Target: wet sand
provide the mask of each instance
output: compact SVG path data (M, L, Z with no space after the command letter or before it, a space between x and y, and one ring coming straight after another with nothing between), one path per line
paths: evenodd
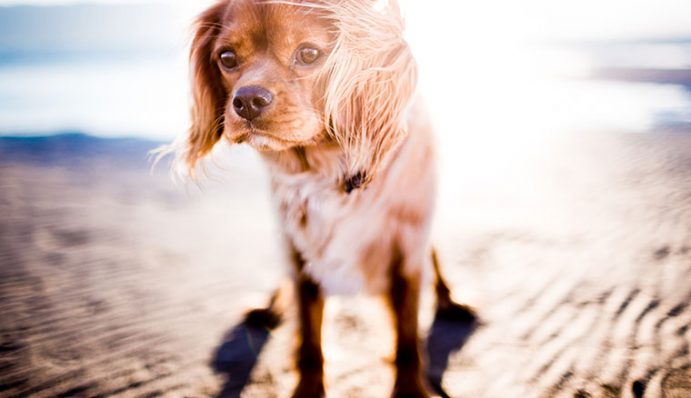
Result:
M288 397L295 380L291 359L295 323L290 318L274 332L250 329L241 322L243 312L264 302L285 271L263 171L249 151L236 151L222 178L205 182L203 188L173 186L163 168L150 175L144 155L156 143L100 140L71 136L44 140L0 140L0 397L210 397ZM456 298L476 307L482 322L476 326L433 319L429 296L423 312L431 375L451 397L691 397L691 134L664 133L643 135L591 135L561 137L509 146L489 142L463 144L446 170L435 233L444 268ZM328 392L331 397L385 397L391 388L391 336L384 308L377 299L336 297L328 302L324 333Z

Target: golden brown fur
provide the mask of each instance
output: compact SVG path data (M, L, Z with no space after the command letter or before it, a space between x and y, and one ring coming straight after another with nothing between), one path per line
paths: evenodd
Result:
M397 326L397 378L395 396L428 397L423 379L417 332L417 307L421 283L432 266L428 238L435 197L434 149L431 129L419 103L415 102L416 66L409 48L402 37L403 24L395 1L351 0L290 1L262 0L222 0L200 16L191 51L194 102L190 132L168 149L176 152L178 169L194 177L199 162L222 137L233 143L246 143L260 151L270 171L273 195L287 245L292 254L301 325L301 343L298 352L298 366L301 376L295 397L323 395L320 332L324 294L362 291L387 294ZM450 302L447 288L444 302Z

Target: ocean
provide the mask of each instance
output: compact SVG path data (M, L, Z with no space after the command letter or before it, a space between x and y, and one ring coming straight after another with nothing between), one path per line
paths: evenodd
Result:
M185 131L188 123L189 93L186 53L193 13L184 13L169 3L127 4L86 4L66 6L0 6L0 135L49 135L67 131L107 137L128 136L167 140ZM522 134L592 131L642 132L663 129L688 129L691 125L691 40L549 43L517 45L493 40L460 41L457 48L426 46L428 37L419 30L409 39L418 54L421 71L421 89L441 135Z

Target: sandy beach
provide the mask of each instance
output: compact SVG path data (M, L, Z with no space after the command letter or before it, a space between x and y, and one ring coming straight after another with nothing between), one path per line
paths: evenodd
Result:
M173 186L164 165L151 174L145 153L158 143L133 140L106 140L77 135L29 139L0 138L0 397L288 397L296 380L291 361L294 323L291 317L275 331L255 330L242 323L243 312L264 303L284 274L285 267L263 169L247 150L232 151L236 160L201 186ZM476 307L480 320L477 326L434 319L429 296L422 315L432 380L443 386L442 396L475 398L602 397L691 398L691 134L679 132L641 134L609 134L553 137L496 149L497 143L469 144L458 149L456 167L446 171L434 234L455 298ZM391 363L392 338L383 306L375 297L335 297L328 301L324 331L328 397L387 397L392 384Z

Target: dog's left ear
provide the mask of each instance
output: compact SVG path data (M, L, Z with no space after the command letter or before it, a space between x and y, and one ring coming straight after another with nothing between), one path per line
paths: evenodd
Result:
M416 89L417 68L409 47L403 38L403 22L397 4L392 0L381 6L382 1L368 0L335 1L329 5L330 17L337 33L335 45L322 70L323 80L326 122L331 134L344 150L346 158L343 184L346 192L365 187L376 177L380 169L385 166L389 156L396 149L407 133L406 113Z
M221 19L227 6L226 2L220 1L199 16L196 23L195 34L191 45L190 58L193 101L190 127L186 145L185 156L183 160L189 171L193 175L196 166L200 159L210 152L213 147L220 139L223 133L224 125L223 117L227 94L223 88L220 73L212 57L215 40L221 25Z
M178 138L171 145L163 146L151 152L155 157L154 164L170 153L175 153L172 175L182 179L195 178L197 165L203 157L207 155L222 137L224 126L223 119L224 107L227 100L227 95L222 85L220 73L212 58L212 53L217 34L221 27L221 19L227 6L227 1L219 1L200 15L196 21L194 37L191 44L190 59L191 84L193 99L191 113L191 125L187 134Z

